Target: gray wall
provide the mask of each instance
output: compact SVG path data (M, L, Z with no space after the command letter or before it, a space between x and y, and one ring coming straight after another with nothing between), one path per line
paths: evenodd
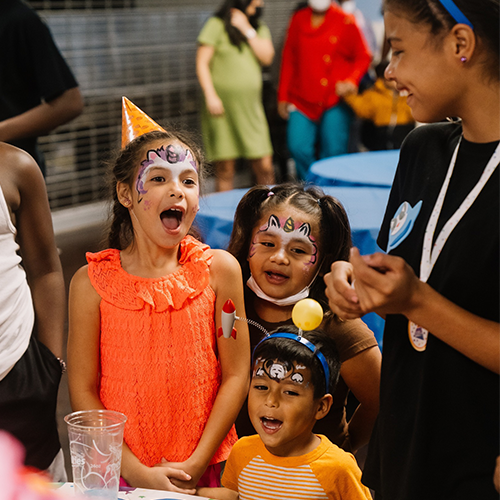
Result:
M106 161L119 146L121 123L121 96L125 95L162 125L175 124L197 131L201 101L195 71L196 38L204 22L218 6L219 2L204 0L31 0L31 4L47 22L61 50L75 74L85 99L86 108L82 116L40 140L47 162L47 185L52 209L78 205L102 198L103 178ZM272 102L279 66L279 56L289 17L297 2L288 0L266 0L263 20L270 26L278 57L273 65L265 74L268 101ZM380 17L380 1L358 0L357 5L363 9L367 19Z

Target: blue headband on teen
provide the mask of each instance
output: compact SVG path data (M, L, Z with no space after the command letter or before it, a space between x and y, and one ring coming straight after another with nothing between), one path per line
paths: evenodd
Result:
M319 360L323 370L325 378L325 393L329 393L330 383L329 384L330 377L330 373L327 361L325 357L316 347L313 343L303 337L302 336L290 333L283 333L279 332L277 333L271 334L263 338L256 346L253 352L254 353L259 346L264 342L269 339L274 338L284 338L293 340L298 342L307 347L316 357Z
M453 0L438 0L442 5L454 19L458 23L464 24L468 25L471 29L474 29L473 25L463 13L456 5Z

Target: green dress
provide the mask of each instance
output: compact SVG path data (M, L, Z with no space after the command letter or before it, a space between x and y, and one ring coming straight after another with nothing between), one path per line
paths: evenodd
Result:
M202 112L202 132L206 153L210 161L228 160L237 158L256 159L273 154L268 125L262 102L262 72L260 64L249 45L245 43L241 43L241 49L230 42L222 20L217 17L211 17L204 26L198 37L198 42L202 45L214 46L215 51L210 63L210 69L213 82L216 91L222 101L225 111L224 116L212 117L204 104ZM258 35L263 38L271 38L270 32L267 26L261 24L258 30Z

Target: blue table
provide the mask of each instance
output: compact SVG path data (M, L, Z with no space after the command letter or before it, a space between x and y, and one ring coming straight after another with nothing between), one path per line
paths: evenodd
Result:
M385 210L390 190L388 187L331 187L321 187L325 193L335 197L344 205L350 220L354 245L359 248L362 254L368 254L381 250L376 244L376 240ZM236 207L247 189L237 189L232 191L210 194L200 198L200 210L196 216L195 223L202 235L204 241L213 248L227 248L231 234ZM363 318L374 333L380 346L382 342L383 321L378 315L371 313Z
M399 158L399 150L392 150L390 151L380 151L356 153L337 156L320 160L312 164L308 173L307 181L319 186L358 186L391 187Z
M322 187L325 193L335 197L343 204L348 214L352 230L354 243L364 255L379 250L376 240L385 210L389 194L389 188L372 187ZM235 210L239 202L248 189L235 189L235 190L211 194L200 198L200 210L196 216L195 223L201 232L205 242L213 248L227 249L232 229Z

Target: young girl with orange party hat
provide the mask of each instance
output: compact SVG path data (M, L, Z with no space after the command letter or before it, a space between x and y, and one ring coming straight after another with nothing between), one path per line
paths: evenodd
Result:
M236 338L216 337L223 305L230 297L239 311L244 311L242 278L238 262L225 251L211 249L188 234L199 207L199 185L203 167L202 153L185 134L166 131L124 98L122 149L115 162L112 173L113 217L109 234L109 249L87 256L88 264L75 273L70 288L68 360L71 401L74 410L105 408L119 411L129 417L125 428L121 475L132 486L193 493L196 485L219 484L221 466L237 438L233 423L246 395L249 379L249 342L246 324L239 325Z

